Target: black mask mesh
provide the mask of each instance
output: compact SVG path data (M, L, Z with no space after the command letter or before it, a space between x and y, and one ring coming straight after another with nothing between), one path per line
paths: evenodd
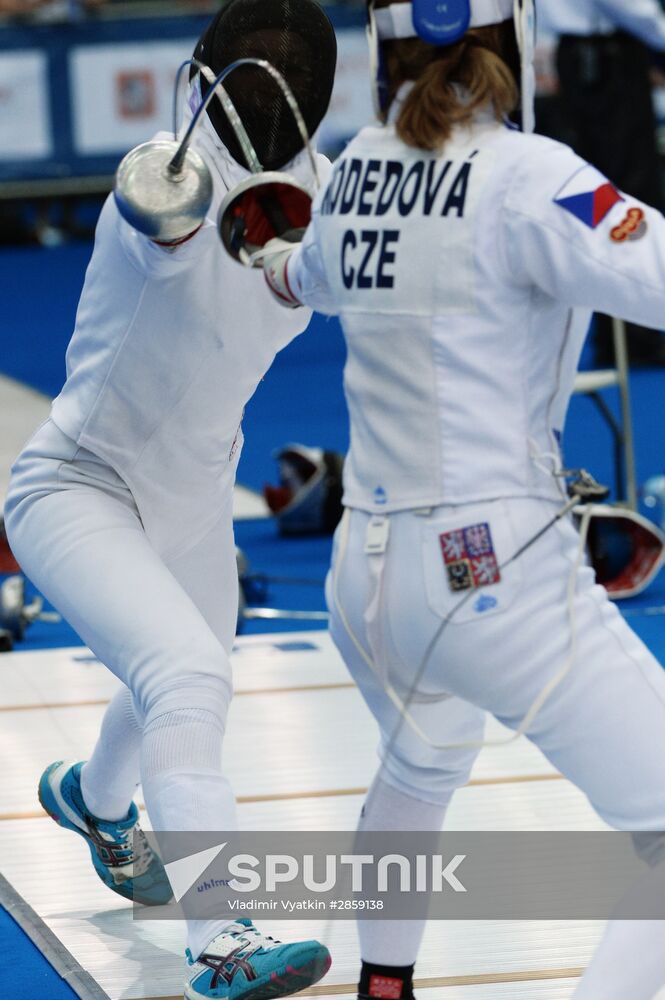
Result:
M336 38L329 19L315 0L229 0L209 25L196 47L194 56L210 67L215 74L237 59L251 57L266 59L282 74L293 91L302 113L310 136L317 130L330 101L336 62ZM234 104L264 168L279 169L303 149L303 143L292 113L275 81L265 70L255 66L246 66L233 71L223 84ZM207 113L219 137L236 161L247 167L244 155L219 101L213 98L207 109ZM209 85L201 75L201 91L206 95Z

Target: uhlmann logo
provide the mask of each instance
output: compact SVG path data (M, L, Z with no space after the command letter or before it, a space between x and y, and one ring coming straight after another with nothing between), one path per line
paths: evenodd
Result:
M204 892L216 888L227 888L231 886L230 880L224 879L216 879L212 878L209 880L205 880L197 886L197 892Z
M214 888L227 888L239 893L277 892L280 886L296 882L311 893L326 893L335 890L341 883L354 893L371 892L442 892L446 890L462 893L468 891L456 874L466 855L456 855L448 861L440 854L419 854L412 858L396 853L377 856L371 854L313 855L268 854L260 858L245 852L230 857L226 865L229 879L209 878L197 886L199 893ZM181 899L226 846L226 843L166 865L166 870L177 900ZM366 885L371 872L371 885Z

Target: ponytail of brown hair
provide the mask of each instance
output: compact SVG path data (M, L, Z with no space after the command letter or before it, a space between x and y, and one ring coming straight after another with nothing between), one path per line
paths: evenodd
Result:
M405 39L388 42L385 47L386 64L390 83L390 98L394 98L401 84L410 79L415 83L401 106L396 122L397 134L407 145L427 150L438 150L449 139L454 128L471 122L477 110L490 104L498 121L515 109L519 95L515 75L507 62L512 62L511 41L506 29L514 35L512 22L505 24L471 30L455 45L447 47L434 47L418 39Z

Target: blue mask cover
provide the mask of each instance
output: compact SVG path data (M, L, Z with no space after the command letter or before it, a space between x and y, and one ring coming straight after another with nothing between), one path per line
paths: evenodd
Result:
M419 37L428 43L439 46L450 45L460 40L469 28L471 20L470 0L412 0L412 14L414 27Z

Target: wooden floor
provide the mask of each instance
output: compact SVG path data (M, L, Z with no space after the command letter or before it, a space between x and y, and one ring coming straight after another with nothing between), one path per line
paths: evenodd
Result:
M34 789L44 765L57 758L83 759L90 753L104 708L117 682L85 649L77 648L3 655L0 691L0 757L8 763L0 795L0 852L3 874L112 1000L181 997L183 928L175 922L132 922L130 906L104 888L93 873L84 843L42 815ZM377 730L324 632L239 638L234 657L236 691L225 748L226 767L239 799L241 829L352 829L376 764ZM430 923L417 968L420 1000L567 1000L603 929L596 922L478 922ZM457 794L446 823L450 829L590 830L603 828L582 795L555 773L539 752L523 740L507 747L486 749L480 755L469 785ZM261 927L283 938L322 936L333 954L333 966L327 978L310 994L352 998L358 970L358 953L353 922L261 921ZM492 722L488 733L495 737L500 727Z

